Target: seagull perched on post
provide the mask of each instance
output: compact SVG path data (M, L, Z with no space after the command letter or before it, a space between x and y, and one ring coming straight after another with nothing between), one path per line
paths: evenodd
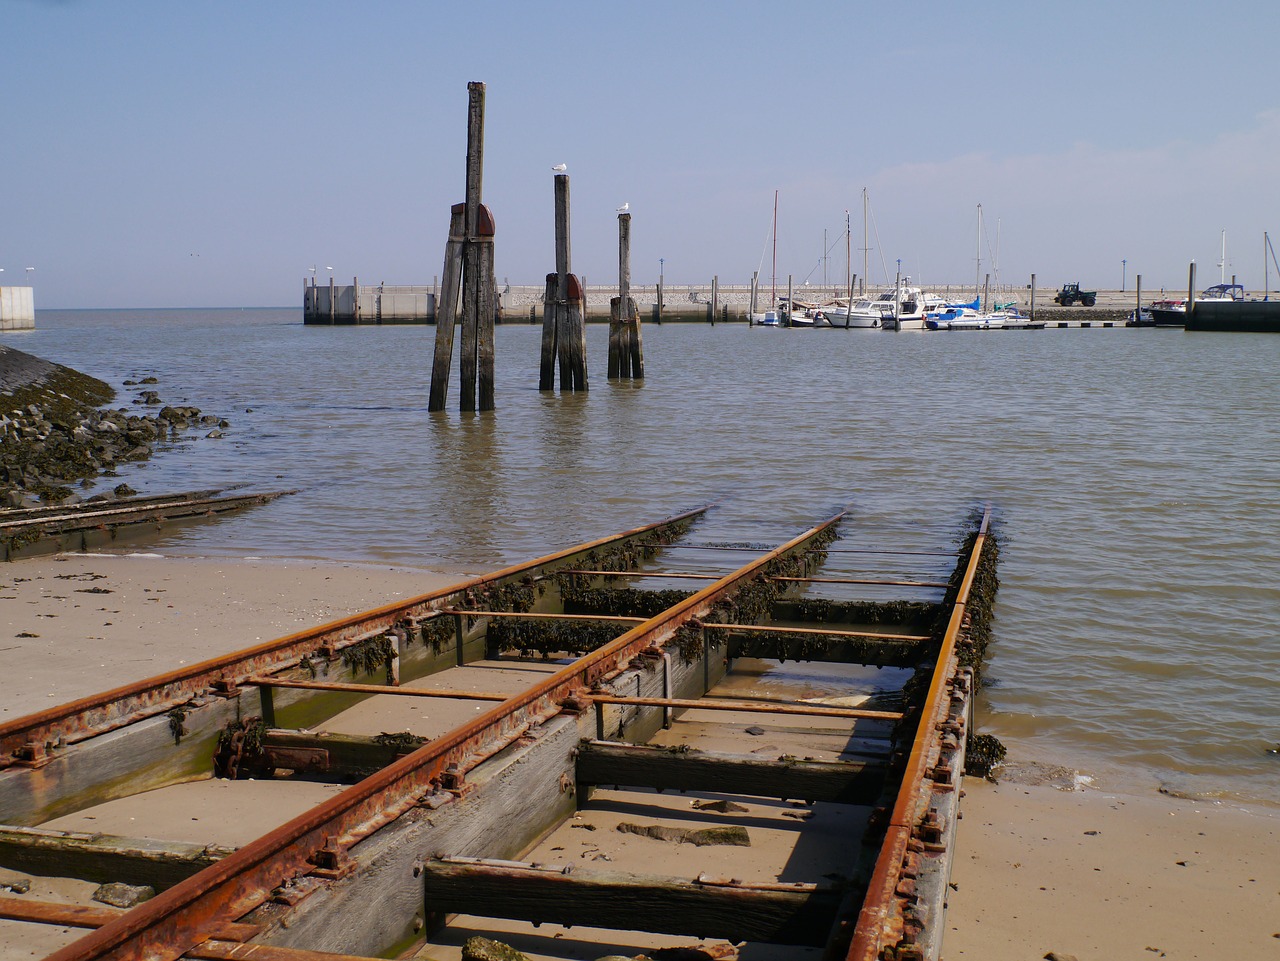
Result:
M556 172L563 172L567 171L567 164L563 163L558 164L554 166L553 165L552 170Z
M617 212L624 213L629 211L629 202L624 202L624 204L617 208Z

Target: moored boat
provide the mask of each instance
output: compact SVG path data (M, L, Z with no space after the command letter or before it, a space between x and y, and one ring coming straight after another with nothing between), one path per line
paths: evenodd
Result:
M1187 300L1164 300L1153 302L1149 309L1155 327L1184 327L1186 322ZM1235 302L1244 300L1244 289L1242 285L1221 283L1205 289L1195 298L1195 302Z

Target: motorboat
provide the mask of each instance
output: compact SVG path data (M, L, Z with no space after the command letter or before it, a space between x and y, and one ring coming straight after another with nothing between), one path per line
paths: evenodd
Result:
M1140 308L1136 308L1126 316L1125 326L1130 327L1146 327L1155 326L1154 318L1150 309Z
M763 312L751 315L751 322L753 326L774 327L782 327L780 312L777 310L771 309Z
M787 298L780 298L780 311L785 321L785 326L792 327L813 327L821 323L824 319L823 307L815 302L791 301Z
M883 312L876 306L877 301L871 299L864 298L855 300L850 304L836 304L827 306L823 310L824 319L831 327L850 328L878 328L882 326Z
M1153 302L1149 309L1154 327L1184 327L1186 322L1187 300L1163 300ZM1231 302L1242 301L1246 298L1243 285L1220 283L1204 290L1195 298L1195 302Z

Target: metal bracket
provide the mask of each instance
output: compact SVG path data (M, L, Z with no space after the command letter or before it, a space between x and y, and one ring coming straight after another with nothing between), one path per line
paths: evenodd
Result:
M324 846L313 854L310 859L316 867L311 873L315 876L331 880L338 880L352 873L357 868L354 861L333 836L326 836Z

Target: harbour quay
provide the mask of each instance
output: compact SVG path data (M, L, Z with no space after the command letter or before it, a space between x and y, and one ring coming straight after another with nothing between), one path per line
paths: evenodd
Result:
M34 329L35 323L33 286L0 286L0 330L13 330Z
M352 284L318 284L310 277L303 284L304 323L311 325L434 324L441 291L436 277L430 285L361 284L355 277ZM749 323L752 301L751 284L719 284L713 279L701 284L631 284L630 291L644 323ZM1051 329L1124 327L1127 316L1138 303L1138 290L1098 290L1093 306L1060 306L1053 301L1056 288L1006 285L993 286L986 291L989 302L1015 302ZM497 323L542 323L545 284L514 284L499 282ZM617 285L583 283L585 318L588 323L608 323L612 299L618 295ZM841 284L791 284L790 293L798 304L823 305L848 296ZM929 290L950 301L970 301L978 296L972 284L926 285ZM757 289L757 309L763 309L776 296L773 286L762 282ZM1142 289L1141 296L1145 302L1174 292ZM788 296L788 285L779 283L776 294L779 299ZM1247 292L1249 300L1262 299L1262 291ZM872 293L889 288L875 286L867 289Z

